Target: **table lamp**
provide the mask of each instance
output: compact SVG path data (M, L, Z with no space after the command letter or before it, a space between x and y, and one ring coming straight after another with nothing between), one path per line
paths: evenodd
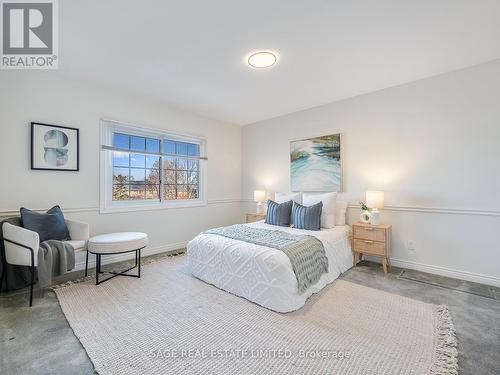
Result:
M377 210L384 207L384 191L366 191L366 204L369 208L373 208L370 214L370 223L374 225L381 225L380 212Z
M263 190L254 190L254 201L257 202L257 213L264 213L263 204L266 200L266 192Z

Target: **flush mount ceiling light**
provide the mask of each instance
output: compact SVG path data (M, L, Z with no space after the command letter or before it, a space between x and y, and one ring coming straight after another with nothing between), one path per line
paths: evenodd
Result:
M249 65L255 68L265 68L270 67L276 63L277 59L276 55L274 53L267 51L261 51L253 53L249 56L247 61Z

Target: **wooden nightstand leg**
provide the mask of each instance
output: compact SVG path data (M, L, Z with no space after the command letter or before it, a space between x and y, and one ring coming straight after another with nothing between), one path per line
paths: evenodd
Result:
M354 266L356 266L361 260L362 254L357 252L354 252Z
M388 272L388 263L387 258L383 257L385 258L382 258L382 263L384 274L387 274Z

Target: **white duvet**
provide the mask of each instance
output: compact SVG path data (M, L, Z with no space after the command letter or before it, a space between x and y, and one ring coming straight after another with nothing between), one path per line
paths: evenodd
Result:
M221 289L245 298L269 309L279 312L289 312L301 308L312 294L317 292L336 279L342 273L352 267L353 262L349 238L350 232L350 227L346 225L318 231L312 231L269 225L262 222L247 224L259 228L284 231L289 233L313 235L323 243L328 260L329 272L322 275L319 281L301 294L298 293L297 281L289 259L282 251L276 249L249 243L212 234L200 234L187 244L187 254L188 264L192 273L196 277Z

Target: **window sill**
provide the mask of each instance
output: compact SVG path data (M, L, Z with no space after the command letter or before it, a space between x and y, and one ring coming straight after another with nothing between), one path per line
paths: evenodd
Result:
M141 211L164 210L185 208L189 208L202 207L207 206L207 202L204 200L196 200L192 201L182 201L163 203L143 203L127 205L112 205L105 207L100 207L100 214L118 213L127 212Z

